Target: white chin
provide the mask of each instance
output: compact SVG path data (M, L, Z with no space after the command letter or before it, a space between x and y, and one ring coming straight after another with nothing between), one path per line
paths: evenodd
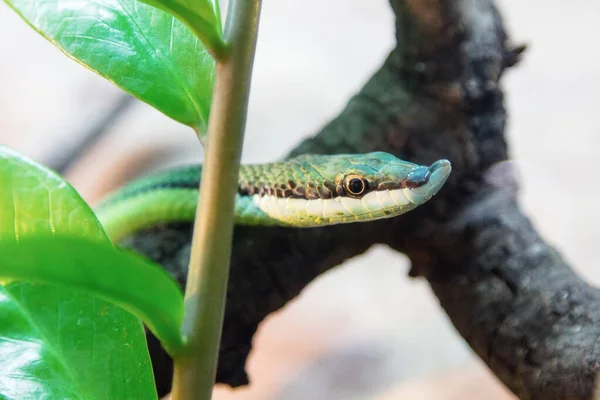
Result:
M285 221L305 221L305 225L310 225L310 221L315 221L315 226L324 221L339 222L363 219L360 216L368 215L379 217L399 214L413 203L407 189L373 191L358 199L347 197L337 197L330 199L316 199L312 200L291 198L281 198L271 195L264 196L254 195L253 200L254 204L271 217Z

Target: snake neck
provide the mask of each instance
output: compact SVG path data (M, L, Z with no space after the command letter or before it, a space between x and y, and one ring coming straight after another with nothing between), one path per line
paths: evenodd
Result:
M307 163L298 162L284 164L278 163L247 165L241 165L238 182L238 195L242 196L265 195L270 195L282 198L328 199L333 197L342 190L341 186L321 176L316 169ZM109 197L103 204L118 202L147 193L163 190L183 189L190 190L198 190L200 183L202 171L202 165L194 165L175 168L145 177L126 186Z
M240 169L240 175L238 183L238 192L239 196L269 195L281 198L306 199L330 199L342 191L341 185L322 176L316 168L309 163L299 160L294 162L251 165L242 165Z

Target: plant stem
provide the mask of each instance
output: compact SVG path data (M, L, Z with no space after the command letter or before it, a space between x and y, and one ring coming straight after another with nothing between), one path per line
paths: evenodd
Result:
M225 26L224 39L228 50L216 62L216 79L208 129L208 140L192 243L191 253L185 297L185 312L182 327L182 334L186 340L186 346L183 352L175 357L175 367L172 400L207 400L211 398L215 378L224 312L231 252L234 219L233 214L239 169L258 26L261 0L231 0Z

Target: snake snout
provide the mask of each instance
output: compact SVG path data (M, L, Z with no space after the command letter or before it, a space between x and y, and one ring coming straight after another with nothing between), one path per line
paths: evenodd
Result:
M442 159L432 164L430 167L422 166L418 167L411 171L407 178L408 187L415 188L427 185L430 189L434 189L435 192L444 184L451 172L451 164L448 160Z
M414 204L421 204L427 201L439 191L446 181L451 171L451 166L450 161L442 159L434 163L429 167L421 167L417 168L409 175L408 180L414 186L404 189L405 196Z
M435 192L437 192L443 185L445 183L451 172L451 163L447 160L443 159L435 162L429 168L429 172L428 176L429 182Z

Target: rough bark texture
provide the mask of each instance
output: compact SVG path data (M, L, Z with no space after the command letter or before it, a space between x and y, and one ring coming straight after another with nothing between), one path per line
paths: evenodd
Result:
M286 303L319 274L368 249L373 243L385 243L411 257L411 276L425 276L459 332L502 381L522 399L591 399L600 359L600 293L578 277L554 249L543 241L515 203L516 185L513 181L504 134L506 116L499 81L505 69L515 64L524 48L510 46L497 10L491 0L391 0L396 17L398 46L360 93L350 100L345 110L316 136L301 143L292 154L387 151L414 162L429 163L440 158L450 158L454 170L444 189L428 204L406 215L389 220L316 229L236 228L223 338L217 381L237 386L247 382L244 366L255 330L263 318ZM128 243L161 262L184 282L191 226L180 225L155 228Z

